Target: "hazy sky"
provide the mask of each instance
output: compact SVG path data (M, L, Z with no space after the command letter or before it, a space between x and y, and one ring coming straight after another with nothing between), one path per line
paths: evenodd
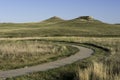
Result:
M70 19L75 18L81 16L88 15L92 16L97 19L101 20L105 22L112 23L120 23L120 0L0 0L0 22L37 22L48 18L54 16L58 16L64 19Z

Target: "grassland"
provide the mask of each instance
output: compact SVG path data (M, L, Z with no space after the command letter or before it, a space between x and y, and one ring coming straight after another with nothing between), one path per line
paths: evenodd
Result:
M79 70L78 73L78 79L81 80L119 80L120 78L120 57L119 59L120 53L120 38L116 39L114 39L110 38L112 39L107 39L106 41L106 39L98 41L97 40L96 38L96 42L98 43L95 43L108 48L111 50L111 55L109 57L103 58L104 59L98 61L98 62L93 61L93 63L87 68L83 70L84 69L77 69ZM82 75L87 75L85 76Z
M92 79L99 80L110 80L114 79L115 80L119 80L120 70L119 57L120 47L119 49L120 42L120 38L98 38L92 37L94 38L78 37L57 37L51 38L53 37L49 37L45 39L49 41L51 40L58 41L76 42L77 42L77 44L81 43L85 44L89 46L94 46L90 48L93 48L95 50L95 54L89 58L82 61L79 61L73 64L56 69L47 71L45 72L41 72L30 74L28 75L15 78L10 78L10 80L15 80L19 79L25 80L29 79L30 80L36 79L34 80L68 80L66 79L72 80L76 79L81 80L94 80ZM101 74L95 74L97 73L92 74L96 77L86 79L85 75L83 74L87 74L92 75L90 71L94 71L94 67L93 66L96 68L96 65L100 67L100 71ZM84 75L85 79L79 79L81 75ZM106 52L103 51L107 49L111 50ZM107 73L106 78L104 76L105 74L106 73ZM104 79L101 79L101 77L102 75ZM95 72L99 71L99 69L96 69L97 71ZM109 74L108 73L108 72L113 72ZM86 44L86 43L90 43L91 44ZM44 39L46 38L42 38L40 39ZM105 71L107 72L103 71L104 70L107 70ZM98 48L96 47L97 45L98 47ZM94 63L95 63L94 66L93 63ZM100 66L103 65L102 67ZM89 69L89 72L86 71L88 71ZM103 69L102 71L101 69ZM101 73L105 73L103 74ZM78 75L79 73L79 77ZM92 45L93 44L95 45ZM52 75L49 75L50 74ZM110 77L111 76L113 77Z
M12 38L13 42L15 40L25 40L25 43L28 43L28 47L30 44L34 45L31 43L29 43L29 40L38 40L36 41L42 40L47 41L42 45L46 45L45 43L49 41L56 42L65 42L73 43L78 45L87 47L91 48L95 50L95 54L94 54L89 58L85 59L81 61L77 61L76 63L64 66L60 68L46 71L44 72L39 72L26 75L13 78L9 78L6 80L120 80L120 32L120 25L117 25L104 23L98 20L93 19L93 20L82 19L78 18L70 20L64 20L57 17L54 17L47 20L41 22L33 23L16 24L10 23L1 23L0 26L0 38L3 42L0 43L1 47L4 46L4 45L8 46L11 42L10 43L6 42L3 41L5 40L9 40ZM59 48L63 49L61 45L55 45L54 43L54 48L50 43L50 46L52 46L52 49L57 48L57 53ZM10 53L13 55L14 48L10 48ZM1 48L2 52L6 51L5 47ZM37 49L32 47L35 47L35 45L31 47L28 48L31 48L35 49L35 53ZM20 48L15 52L19 52L20 51L18 50L23 48L21 47L17 47ZM31 52L30 50L30 56L34 54L32 53L33 49ZM16 44L11 43L14 44L11 46L17 46L17 42ZM71 48L67 50L75 50ZM40 44L41 45L42 44L38 43L36 45ZM45 55L44 56L48 57L49 56ZM42 55L40 54L39 58ZM49 52L49 50L47 47L46 50L47 48ZM45 50L41 51L44 52L44 51ZM27 60L26 57L25 60ZM43 47L44 48L47 46ZM29 51L29 50L25 50L28 51ZM66 54L66 49L65 52ZM54 54L57 55L59 54Z
M54 17L52 18L51 18L47 20L41 22L33 23L23 23L19 24L15 23L17 24L11 23L1 23L0 26L0 37L5 37L9 38L14 37L45 37L50 36L48 37L53 36L77 36L82 37L80 36L93 37L120 37L120 25L116 25L103 23L97 20L90 21L84 20L80 21L82 20L78 18L71 20L65 20L58 18Z

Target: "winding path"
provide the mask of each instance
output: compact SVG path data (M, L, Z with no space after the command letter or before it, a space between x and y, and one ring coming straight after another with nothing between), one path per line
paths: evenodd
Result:
M46 63L35 66L30 67L26 68L15 69L13 70L4 71L0 71L0 78L5 79L10 77L14 77L24 75L30 73L41 71L45 71L51 69L57 68L68 64L74 63L74 62L88 57L91 56L91 55L94 51L91 49L87 49L89 48L82 47L75 45L70 45L79 49L79 51L77 53L69 57L59 60L58 60L51 62Z

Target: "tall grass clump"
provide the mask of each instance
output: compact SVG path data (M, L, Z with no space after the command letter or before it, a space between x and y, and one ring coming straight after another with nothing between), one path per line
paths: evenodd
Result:
M93 62L93 64L90 64L87 68L83 70L84 69L79 69L78 74L78 80L120 80L120 57L119 59L120 55L120 40L118 39L113 39L115 38L108 40L104 39L103 41L102 39L100 40L101 39L97 40L97 38L95 42L94 40L94 44L100 45L109 49L110 49L110 53L111 55L100 60L98 61L100 62Z
M113 64L111 64L109 65L98 62L92 62L94 63L87 68L83 70L79 69L78 72L78 80L120 80L120 74L115 72L114 69Z

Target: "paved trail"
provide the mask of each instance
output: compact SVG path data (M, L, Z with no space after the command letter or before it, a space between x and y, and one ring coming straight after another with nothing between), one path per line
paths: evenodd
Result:
M74 63L74 62L88 57L91 56L92 52L93 54L93 50L83 47L82 47L75 45L70 45L79 49L79 51L77 53L69 57L59 60L58 60L51 62L46 63L35 66L30 67L26 68L15 69L13 70L4 71L0 71L0 78L5 79L10 77L14 77L24 75L30 73L41 71L45 71L51 69L57 68L68 64Z

